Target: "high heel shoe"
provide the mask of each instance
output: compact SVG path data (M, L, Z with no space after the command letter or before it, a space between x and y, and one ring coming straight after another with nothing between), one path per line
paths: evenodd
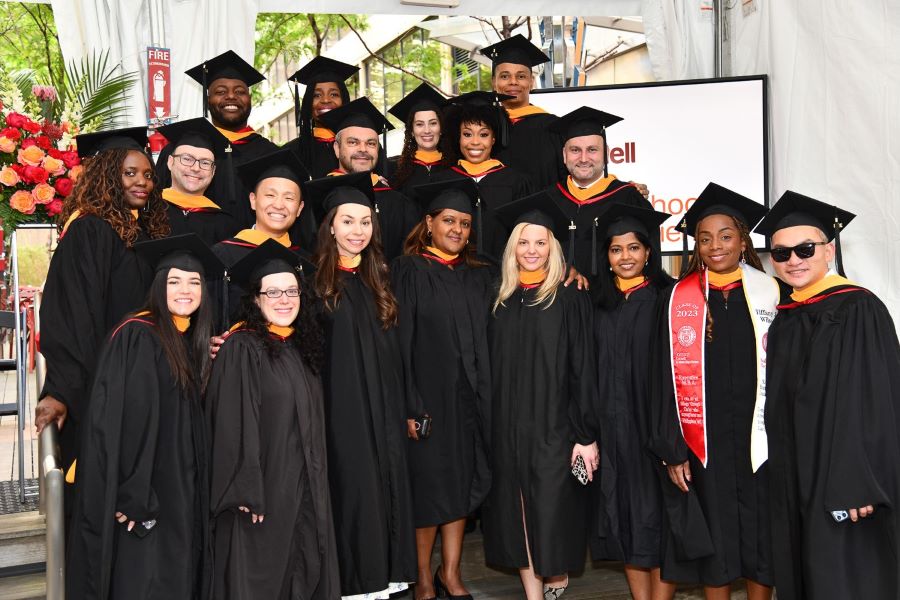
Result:
M446 598L450 600L473 600L472 594L458 595L453 595L449 593L449 591L441 579L440 574L441 567L437 567L439 568L435 571L433 583L435 593L437 598Z

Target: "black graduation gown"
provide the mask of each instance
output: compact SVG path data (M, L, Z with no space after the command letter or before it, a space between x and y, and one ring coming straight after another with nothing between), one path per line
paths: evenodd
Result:
M529 179L514 168L504 166L485 175L476 182L481 202L482 224L475 223L476 230L476 240L480 253L498 262L501 260L505 248L509 233L492 212L498 208L532 193L534 189ZM468 177L476 180L460 167L456 166L435 175L435 181L444 181ZM477 237L480 232L486 239L485 244Z
M326 421L330 486L334 512L342 596L385 590L390 582L407 582L416 580L416 548L406 454L406 405L404 397L402 364L396 329L384 331L378 318L372 294L356 274L339 271L343 289L338 308L324 312L327 344L325 373Z
M596 364L591 336L592 314L588 293L560 286L552 306L530 306L536 291L519 288L496 312L488 327L492 376L492 487L483 508L485 562L496 566L519 568L528 566L519 493L523 498L529 545L535 573L545 578L584 568L588 526L588 490L572 475L570 461L574 443L588 445L597 439L593 405L596 395Z
M402 193L385 185L378 185L373 188L381 232L383 249L387 260L389 261L403 254L403 243L408 235L421 219L420 212L416 204Z
M585 275L592 273L594 251L593 228L594 221L605 213L611 205L620 204L652 210L652 205L630 184L614 179L604 190L582 203L577 201L568 191L566 178L551 185L547 190L548 194L570 219L574 220L576 225L575 236L576 245L574 257L567 257L578 271ZM603 243L603 231L597 231L597 248ZM658 236L652 236L650 242L655 245L653 249L659 251ZM569 253L567 240L560 240L565 253Z
M769 448L775 577L779 599L790 600L830 598L900 598L900 523L896 508L900 499L900 354L895 327L884 304L874 294L861 290L836 294L809 305L780 310L769 330L766 420ZM855 523L834 521L830 511L861 507L872 504L876 513ZM841 286L824 291L820 296L855 286Z
M594 560L621 560L627 564L647 568L660 567L660 532L663 508L655 460L646 448L649 401L650 347L655 334L659 291L653 284L633 291L613 309L597 308L594 314L594 340L596 345L599 377L596 417L600 425L601 486L592 486L592 512L600 518L589 539Z
M442 163L428 165L421 161L414 160L410 175L403 181L398 184L395 178L392 178L391 183L393 187L405 195L410 198L414 198L414 188L419 185L424 185L437 181L437 175L449 169L449 165ZM391 173L395 176L398 168L395 158L391 167Z
M562 157L563 140L547 128L559 119L554 114L540 113L524 117L509 125L509 142L505 148L498 152L497 158L525 175L530 181L536 191L552 185L567 174Z
M249 228L255 221L255 216L249 205L249 193L254 190L245 188L238 175L235 167L277 150L278 146L263 136L255 132L242 139L231 143L232 152L230 158L217 157L216 171L208 191L210 197L215 199L221 208L232 216L238 223L240 228ZM161 150L157 159L155 168L160 185L164 188L171 187L171 175L166 161L174 149L170 143ZM231 165L229 170L229 160Z
M46 358L47 372L41 396L51 395L67 406L68 416L60 434L60 446L64 468L68 469L77 454L80 427L89 405L89 388L97 359L107 334L129 312L138 308L144 301L153 275L148 265L129 248L107 222L97 216L87 215L74 220L61 238L49 266L40 312L41 326L41 351ZM143 232L138 239L147 239Z
M396 259L391 266L394 291L400 306L400 342L405 370L408 419L427 413L433 420L432 434L426 439L409 442L408 453L416 527L434 526L463 518L480 506L490 487L490 469L488 460L490 421L490 378L487 341L485 335L493 287L493 277L488 267L471 268L463 263L452 268L425 257L408 255Z
M207 246L211 246L233 235L239 231L240 227L237 222L229 213L212 207L207 208L184 209L169 202L167 209L172 236L193 233L199 236Z
M277 353L273 356L257 332L239 329L226 339L214 362L206 397L211 447L211 512L214 524L212 536L215 560L214 596L217 600L282 599L332 599L340 597L337 561L328 483L323 402L321 382L305 365L294 342L277 339ZM237 511L240 505L266 517L262 523L252 524L249 514Z
M671 351L668 323L669 290L661 299L651 367L650 450L661 461L673 466L690 460L691 481L689 493L681 492L669 479L664 466L657 465L666 511L663 535L662 579L666 580L720 586L744 577L765 585L773 585L768 506L768 465L764 463L754 475L750 459L750 444L756 389L756 362L754 330L743 290L739 288L730 291L727 303L721 291L709 290L708 309L713 319L713 341L705 341L705 372L707 459L706 469L687 447L681 431L674 394L670 357Z
M226 293L222 279L208 282L208 288L218 308L216 319L216 328L222 330L227 329L237 318L240 311L240 300L245 291L238 285L227 285L227 306L222 305ZM228 269L251 252L257 245L234 237L230 237L216 244L211 248L214 253ZM289 248L300 256L301 277L305 278L314 277L315 267L306 251L297 246L292 246ZM222 314L227 308L228 318L223 320Z
M79 492L67 545L67 598L74 600L89 599L158 600L204 598L208 579L208 479L207 444L199 398L195 393L182 391L171 373L166 356L151 322L140 317L128 320L113 333L98 362L77 468ZM118 511L136 522L132 532L113 518ZM141 522L157 520L148 531Z

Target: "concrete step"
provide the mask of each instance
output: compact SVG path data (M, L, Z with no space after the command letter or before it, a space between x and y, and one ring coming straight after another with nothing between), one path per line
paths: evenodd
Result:
M45 574L41 573L2 578L0 578L0 598L7 600L44 600L46 597Z
M7 569L18 566L46 562L46 533L45 518L36 511L30 511L5 515L0 515L0 569Z

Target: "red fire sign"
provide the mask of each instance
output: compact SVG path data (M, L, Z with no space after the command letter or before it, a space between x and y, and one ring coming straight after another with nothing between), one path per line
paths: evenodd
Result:
M170 85L170 50L166 48L148 47L147 61L148 85L148 120L163 120L171 115Z

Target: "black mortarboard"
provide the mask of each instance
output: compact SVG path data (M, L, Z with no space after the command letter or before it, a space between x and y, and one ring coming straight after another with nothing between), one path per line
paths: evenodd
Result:
M599 135L603 138L605 152L607 147L606 128L622 121L622 117L597 110L587 106L583 106L561 117L548 128L559 135L563 143L574 137L589 135ZM604 176L608 175L608 163L604 159Z
M203 112L205 117L208 113L208 89L215 80L223 78L236 79L244 82L249 87L266 79L263 75L233 51L229 50L192 68L184 73L202 85L203 97Z
M523 65L530 68L540 65L551 60L548 56L521 34L517 34L509 38L502 40L481 50L482 54L492 60L493 68L502 63L507 63Z
M327 213L338 206L345 204L361 204L377 211L372 185L371 170L347 175L333 176L307 181L304 185L303 195L312 205L317 223L321 223Z
M471 178L467 177L413 186L414 198L423 210L423 214L430 214L440 210L449 209L473 215L474 208L478 202L479 192L476 184Z
M390 108L388 112L396 117L402 122L406 122L410 114L420 111L432 110L439 114L446 101L443 96L428 84L423 83Z
M359 67L342 62L323 56L316 56L293 74L286 79L289 81L299 83L309 86L317 83L330 82L338 83L343 82L359 71Z
M327 127L336 133L345 128L353 126L369 128L379 133L394 128L389 122L365 96L319 116L319 120Z
M250 284L268 275L285 272L295 274L300 279L302 271L300 256L275 240L269 239L258 246L232 266L229 270L229 280L245 289L249 288Z
M698 223L706 217L715 214L722 214L731 216L742 221L750 231L767 212L767 208L761 204L754 201L715 183L710 182L683 217L679 225L683 237L682 260L682 273L687 269L687 236L694 237Z
M597 220L597 227L602 233L603 240L628 233L640 233L652 240L658 238L658 227L672 215L651 209L622 204L612 204Z
M844 274L843 269L840 242L840 232L857 216L848 211L801 194L788 190L781 197L766 216L755 228L755 232L770 237L777 231L788 227L801 226L811 226L820 229L829 241L835 240L836 252L836 266L839 273Z
M215 127L207 120L203 118L194 118L183 121L179 121L159 127L157 131L165 137L172 146L173 151L177 146L186 145L208 149L218 156L224 153L230 145L229 140Z
M134 251L146 260L154 271L159 271L165 269L175 268L185 271L202 273L206 279L218 279L222 277L225 271L225 267L220 260L202 240L194 232L170 237L138 242L134 244Z
M82 134L74 137L79 158L86 158L107 150L120 149L134 150L144 152L148 144L146 127L142 126Z
M309 179L309 173L297 156L291 149L284 147L242 164L237 167L238 175L246 188L253 191L261 180L272 177L277 177L290 180L300 185Z
M544 190L506 204L494 210L494 214L501 223L511 232L514 227L522 223L544 226L551 230L558 241L562 242L568 238L569 257L574 254L574 223Z
M515 98L515 96L508 95L495 92L477 90L453 97L447 100L448 103L457 105L460 104L466 104L490 106L499 106L501 102Z

